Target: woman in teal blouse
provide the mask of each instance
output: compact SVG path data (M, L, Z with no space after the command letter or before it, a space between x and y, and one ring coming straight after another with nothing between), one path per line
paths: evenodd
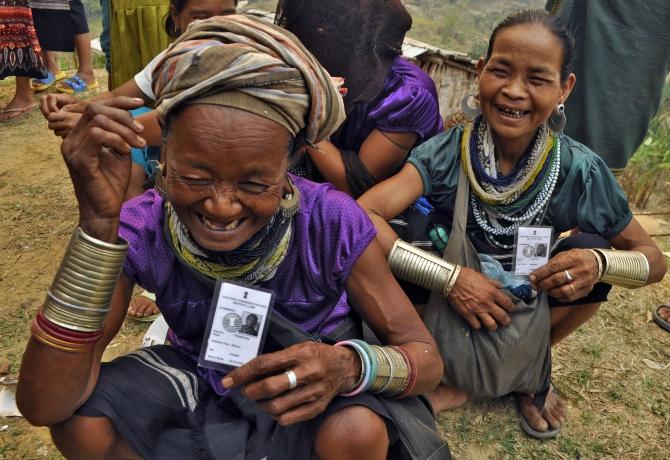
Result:
M571 70L573 40L559 20L538 9L513 13L493 31L486 58L478 63L480 115L472 122L439 135L415 149L401 172L369 190L358 202L371 214L394 275L433 290L423 318L438 343L446 368L441 386L429 395L436 411L458 407L470 397L496 397L516 392L522 428L529 435L542 438L555 436L567 417L563 402L550 386L551 365L550 346L565 338L596 313L613 284L635 287L660 281L667 270L661 252L631 214L627 200L603 161L588 148L562 134L564 106L576 80ZM443 259L433 257L397 239L386 221L426 194L450 233ZM526 276L513 276L518 228L552 227L554 237L571 230L572 236L555 242L549 261ZM527 285L528 290L515 291L517 282ZM498 269L490 272L491 258Z

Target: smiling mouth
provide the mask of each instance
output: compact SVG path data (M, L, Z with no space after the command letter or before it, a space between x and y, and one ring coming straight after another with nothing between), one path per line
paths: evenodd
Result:
M197 213L198 218L204 227L208 230L218 232L229 232L237 229L244 220L245 219L236 219L232 221L228 222L219 222L213 221L201 214Z
M504 107L500 105L494 104L498 112L505 117L515 119L520 119L530 113L530 111L521 110L517 110Z

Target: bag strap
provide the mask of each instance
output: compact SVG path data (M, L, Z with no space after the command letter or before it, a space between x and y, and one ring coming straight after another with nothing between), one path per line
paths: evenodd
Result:
M477 253L475 249L467 235L467 227L469 207L469 199L470 187L469 180L462 166L459 169L459 176L451 231L447 245L442 257L452 263L456 263L480 271L481 269Z
M362 325L358 317L348 317L334 330L328 335L311 334L301 329L292 322L278 315L272 315L270 319L269 334L275 342L284 348L286 348L299 343L311 341L320 342L332 345L343 340L358 338L362 338Z

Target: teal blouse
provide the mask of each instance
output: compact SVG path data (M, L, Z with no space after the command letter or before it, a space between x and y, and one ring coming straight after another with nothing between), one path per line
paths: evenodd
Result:
M633 217L625 195L603 160L587 147L563 135L561 147L561 166L559 178L546 212L542 225L554 227L554 236L577 227L584 232L597 234L609 240L621 232L629 223ZM419 172L423 181L424 193L435 208L440 220L444 221L446 227L450 228L454 209L460 164L460 143L464 128L459 126L436 136L416 148L412 151L408 160ZM501 253L486 243L483 231L479 227L470 210L467 229L469 237L478 251L486 253Z

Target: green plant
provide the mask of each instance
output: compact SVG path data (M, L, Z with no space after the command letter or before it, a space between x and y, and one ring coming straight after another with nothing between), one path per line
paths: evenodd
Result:
M622 180L622 185L632 205L640 209L645 209L653 196L660 193L659 200L664 201L670 198L667 188L662 185L670 179L670 80L667 81L663 93L663 98L659 112L650 124L647 136L642 144L631 160Z

